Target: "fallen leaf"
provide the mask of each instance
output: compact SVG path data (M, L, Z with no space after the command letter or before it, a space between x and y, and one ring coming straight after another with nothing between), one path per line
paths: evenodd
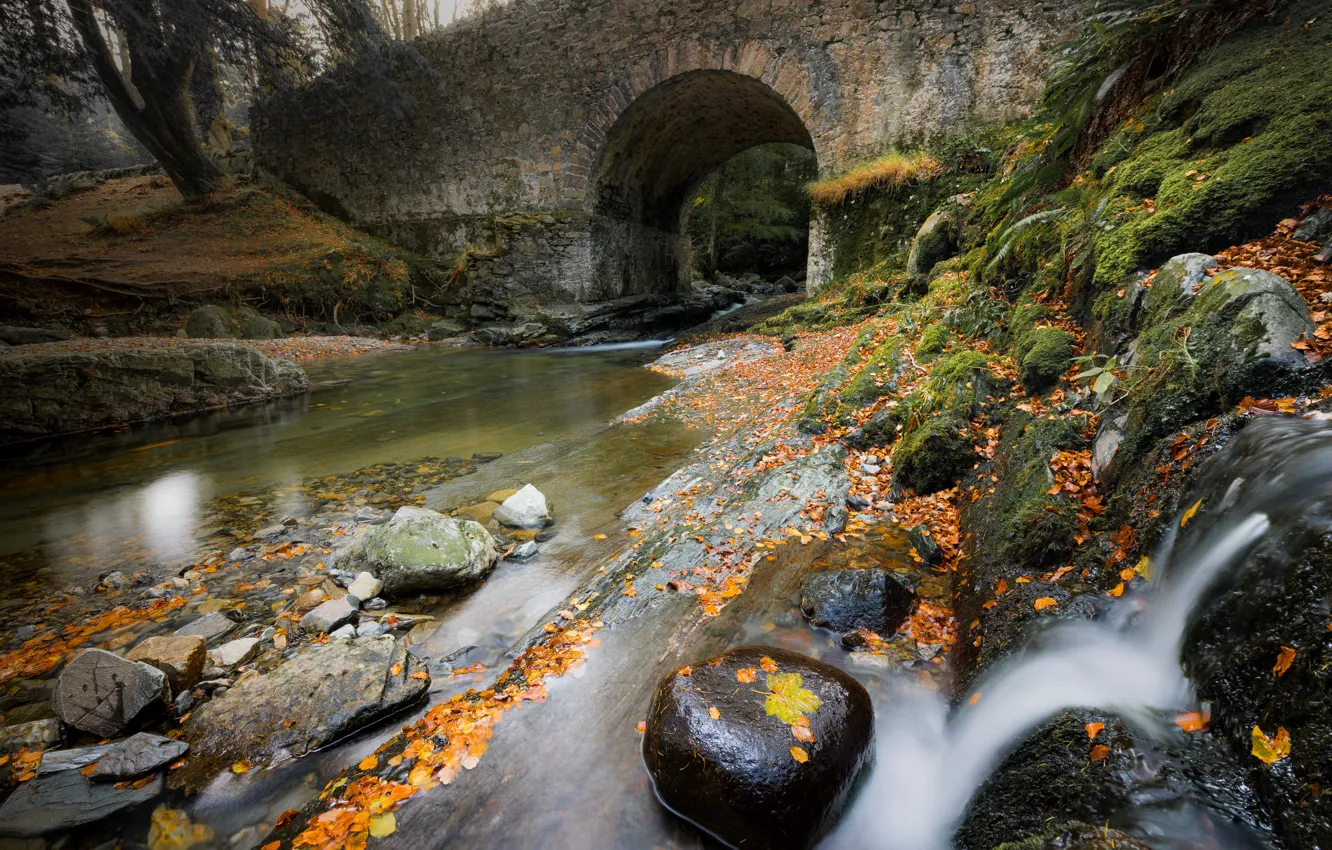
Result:
M393 676L397 676L401 674L403 668L401 663L396 663L391 666L390 671Z
M1293 648L1283 645L1279 651L1278 658L1273 668L1273 672L1276 677L1281 677L1287 672L1297 655L1297 651Z
M720 719L720 711L714 706L710 706L708 709L708 713L711 719L715 721Z
M769 657L764 656L760 660L759 666L764 671L768 673L776 673L778 669L777 663Z
M685 677L692 675L692 667L686 666L679 669L678 672L679 675Z
M808 762L809 758L808 754L803 748L796 746L790 746L790 752L794 760L802 764Z
M1092 748L1090 756L1092 761L1098 761L1106 759L1109 755L1111 751L1109 746L1103 745L1097 745Z
M770 673L767 677L767 684L771 693L767 695L764 705L766 714L778 717L781 721L789 725L797 722L808 712L816 712L822 704L822 700L810 690L803 688L803 676L797 673Z
M970 697L969 704L973 706L979 702L982 697L982 692L976 692Z
M646 721L639 721L636 727L637 732L640 734L644 734L646 730Z
M1197 514L1203 501L1200 499L1187 509L1181 518L1180 523L1181 528L1185 527Z
M236 774L242 774L252 769L253 765L247 760L242 760L233 764L231 767L232 772Z
M1178 715L1174 720L1175 724L1181 728L1185 733L1193 733L1206 730L1210 723L1210 718L1206 713L1200 712L1186 712Z
M751 683L755 681L757 672L756 668L748 667L746 668L741 668L736 671L736 678L739 683Z
M608 535L604 534L597 534L593 536L593 540L606 540Z
M371 837L378 838L383 838L393 834L396 830L396 819L393 812L385 812L371 818L369 822L369 833Z
M1053 598L1049 597L1042 597L1034 601L1034 608L1038 611L1057 606L1058 602Z
M802 742L814 742L814 736L811 729L806 725L795 724L791 726L792 733L795 738Z
M1085 729L1088 736L1089 740L1093 740L1105 729L1105 724L1099 721L1086 724Z
M418 680L428 680L430 677L428 672L424 671L418 671L411 674L410 678Z
M1263 732L1259 726L1255 725L1251 731L1252 755L1269 765L1287 758L1291 751L1291 743L1289 733L1284 727L1278 726L1275 736L1270 738Z
M378 765L378 759L376 755L372 753L360 761L358 765L358 769L364 771L370 771L375 769Z

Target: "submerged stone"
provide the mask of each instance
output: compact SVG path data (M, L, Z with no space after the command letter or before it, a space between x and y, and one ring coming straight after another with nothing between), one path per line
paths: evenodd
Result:
M660 799L668 808L734 847L808 848L834 824L871 756L873 712L867 691L847 673L796 653L768 647L740 647L710 661L670 673L656 686L647 722L642 753Z
M915 592L893 572L883 569L854 569L829 571L814 573L804 580L801 593L801 608L814 625L842 632L865 628L884 636L892 635L910 614L915 598Z
M163 791L163 781L160 775L139 789L132 786L122 788L110 783L94 783L78 770L68 770L35 778L19 786L0 808L0 837L31 838L54 833L93 823L124 810L151 801Z
M383 581L383 594L390 596L452 588L481 578L493 568L498 558L495 544L489 533L476 522L454 518L423 508L405 507L398 510L388 523L374 528L348 548L339 558L339 567L349 570L366 569Z

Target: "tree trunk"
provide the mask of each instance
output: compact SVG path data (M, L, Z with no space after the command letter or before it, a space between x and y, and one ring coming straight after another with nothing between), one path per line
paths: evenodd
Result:
M403 22L402 31L402 37L406 40L414 40L418 35L418 14L416 0L403 0L402 17Z
M149 54L153 62L136 55L134 36L128 32L129 51L135 66L135 85L143 105L138 105L115 63L87 0L66 0L74 24L110 102L127 128L159 163L181 193L188 198L209 194L224 186L225 177L221 169L204 151L195 129L189 89L195 57L191 55L164 56Z
M724 191L724 169L719 167L712 177L711 217L709 235L707 279L714 282L719 264L718 252L720 247L720 217Z

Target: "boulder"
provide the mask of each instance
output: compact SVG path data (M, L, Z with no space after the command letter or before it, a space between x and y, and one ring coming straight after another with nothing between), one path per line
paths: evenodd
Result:
M345 597L331 599L322 603L304 616L301 620L301 630L309 634L331 634L340 627L348 623L357 615L358 607L351 604Z
M62 728L58 720L51 718L0 727L0 755L11 754L25 748L33 751L49 749L59 745L63 739Z
M190 688L198 681L202 673L207 655L205 638L198 635L150 636L125 655L128 660L146 663L160 670L166 675L173 694Z
M75 656L60 674L52 700L52 706L58 717L68 725L101 737L113 737L138 721L164 708L171 695L166 673L150 665L125 659L113 653L96 649L87 649Z
M522 529L538 529L543 528L550 523L550 512L545 496L531 484L527 484L516 493L505 500L494 513L494 519L505 526Z
M432 324L426 332L427 338L433 341L437 341L456 336L462 333L463 328L460 323L447 319L443 319Z
M280 324L276 321L257 314L249 314L241 324L241 338L249 340L269 340L282 338L283 334Z
M795 653L774 648L740 647L709 661L669 673L654 690L643 742L644 759L660 800L669 808L734 847L805 848L812 846L834 823L871 756L873 713L869 695L859 683L842 671Z
M20 785L0 808L0 837L31 838L63 831L99 821L126 809L149 802L161 794L164 784L160 775L142 787L129 786L122 788L112 783L94 783L77 769L40 776Z
M226 309L216 305L204 305L187 314L185 331L188 337L199 339L214 339L235 338L237 334L237 322Z
M1161 266L1152 282L1152 286L1147 292L1146 321L1150 324L1168 320L1183 313L1189 306L1201 287L1208 279L1208 273L1217 268L1216 260L1211 256L1198 253L1189 253L1174 257Z
M508 556L508 560L523 561L528 560L536 556L539 552L537 544L533 541L528 540L522 543L515 548Z
M202 638L207 642L212 642L229 634L237 628L238 624L227 617L220 611L207 614L175 631L172 636L179 637L197 636Z
M103 756L117 748L120 744L103 744L99 745L45 752L36 775L41 776L62 771L83 768L100 760Z
M302 393L309 389L309 379L297 364L267 357L249 344L237 342L183 343L172 348L134 349L23 354L21 348L0 360L0 443L76 432L173 415L267 400Z
M894 573L885 569L855 569L813 573L803 581L801 593L801 608L814 625L842 632L864 628L883 636L893 635L910 614L915 600L915 591Z
M361 572L351 583L347 588L347 594L364 603L378 596L383 591L383 583L372 574L368 572Z
M188 744L159 735L141 732L109 748L96 763L96 767L89 773L89 778L95 781L111 782L132 779L146 775L166 766L185 754L189 748Z
M259 652L260 642L258 638L241 638L222 645L208 653L208 658L211 664L220 668L227 669L236 667L250 660Z
M434 511L413 507L405 507L398 510L389 522L373 528L343 552L338 561L339 567L348 570L363 569L376 575L383 583L383 593L390 596L451 588L480 579L493 568L498 557L494 541L486 530L476 522L449 517Z
M935 415L905 434L898 444L892 456L896 484L922 495L929 494L954 486L962 476L979 458L974 452L971 440L965 436L967 426L961 420L947 415Z
M407 707L424 697L431 683L424 664L390 636L357 639L353 642L306 646L270 673L241 678L223 694L196 708L183 728L185 741L191 745L191 756L180 770L171 773L173 786L196 787L211 780L221 770L243 759L255 760L257 752L279 758L304 756Z
M1294 231L1293 238L1299 241L1322 244L1332 237L1332 206L1320 208L1309 214Z
M932 213L921 226L912 242L908 256L906 270L913 279L922 279L927 277L937 264L956 255L958 249L957 216L955 205L949 204Z
M473 337L480 343L490 346L499 346L516 345L536 339L546 334L547 330L546 326L537 322L524 322L510 325L491 325L480 328L473 332Z

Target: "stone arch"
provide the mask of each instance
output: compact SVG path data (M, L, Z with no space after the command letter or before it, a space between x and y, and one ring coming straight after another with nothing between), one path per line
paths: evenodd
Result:
M725 50L720 57L701 49L659 52L652 61L628 74L608 95L604 112L593 117L575 152L586 178L581 188L591 215L592 291L585 295L594 299L644 293L680 291L688 286L688 250L683 232L685 203L710 172L741 151L768 142L793 142L820 153L819 130L824 109L812 95L808 75L799 63L778 57L761 44Z

